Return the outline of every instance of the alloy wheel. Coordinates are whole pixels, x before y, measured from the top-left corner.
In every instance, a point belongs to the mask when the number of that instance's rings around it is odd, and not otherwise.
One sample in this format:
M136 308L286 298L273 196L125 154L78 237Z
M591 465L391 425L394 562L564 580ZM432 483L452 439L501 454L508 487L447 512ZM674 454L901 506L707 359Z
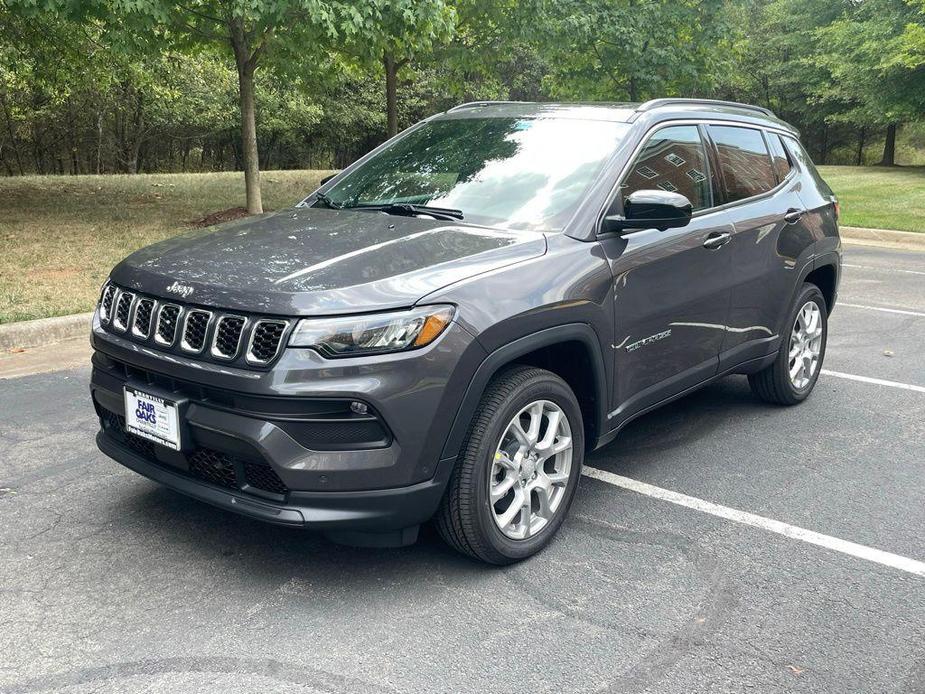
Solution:
M808 301L799 309L792 331L789 349L789 373L791 382L796 389L801 390L809 385L819 366L819 360L822 348L823 320L822 313L817 303L813 301Z
M528 539L543 529L556 514L565 498L572 465L572 436L570 423L562 408L550 400L540 400L531 403L519 411L507 425L495 452L489 479L489 501L495 523L504 535L515 540Z

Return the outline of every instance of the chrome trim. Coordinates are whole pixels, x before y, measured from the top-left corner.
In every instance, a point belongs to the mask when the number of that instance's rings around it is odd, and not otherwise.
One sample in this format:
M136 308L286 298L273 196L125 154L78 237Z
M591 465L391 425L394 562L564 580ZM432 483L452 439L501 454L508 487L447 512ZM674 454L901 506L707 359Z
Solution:
M234 314L227 314L219 317L215 324L212 337L210 351L210 355L218 359L226 360L230 361L235 359L239 356L241 349L241 344L248 328L249 321L246 316ZM230 355L226 355L217 349L217 340L223 320L232 319L240 319L243 321L241 329L236 343L234 352Z
M134 307L137 296L135 293L121 290L118 290L116 302L113 309L112 322L113 327L120 332L126 332L131 324L134 312ZM129 301L128 312L126 323L121 323L118 318L119 308L124 296L130 297Z
M208 341L208 332L212 323L213 313L202 309L188 309L185 313L183 321L183 327L180 340L180 348L184 351L192 353L201 353L205 348ZM194 314L205 314L207 318L204 330L203 343L201 347L197 349L189 345L186 340L189 317Z
M158 301L151 297L144 296L136 298L135 308L130 331L132 335L146 340L150 338L158 305ZM143 301L150 301L152 304L148 322L147 331L144 333L138 330L137 324L138 314L138 309Z
M108 324L110 322L113 310L115 306L115 299L119 289L110 281L107 281L103 289L100 297L99 310L100 321L104 324ZM108 311L104 315L103 311L106 295L110 291L112 292L112 296L110 300L110 306Z
M288 320L272 319L257 319L254 323L249 335L245 359L248 363L258 365L265 365L273 361L280 353L284 340L285 335L290 323ZM283 329L274 354L265 360L258 359L254 356L252 351L255 334L260 325L265 323L282 325Z
M157 306L157 319L155 323L154 334L154 340L157 345L168 347L173 345L176 342L177 334L184 311L182 306L176 304L164 303ZM178 311L174 327L173 334L170 340L166 341L160 336L159 332L161 317L163 310L169 307L176 308Z

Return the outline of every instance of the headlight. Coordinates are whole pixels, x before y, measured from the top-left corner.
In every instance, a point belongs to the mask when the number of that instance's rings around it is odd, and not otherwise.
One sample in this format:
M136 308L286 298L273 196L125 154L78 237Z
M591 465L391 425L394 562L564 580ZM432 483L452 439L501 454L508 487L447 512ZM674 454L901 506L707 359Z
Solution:
M454 314L454 306L425 306L410 310L357 316L301 319L290 337L289 345L293 347L310 347L327 357L340 357L383 353L407 350L425 346L434 341L450 323Z

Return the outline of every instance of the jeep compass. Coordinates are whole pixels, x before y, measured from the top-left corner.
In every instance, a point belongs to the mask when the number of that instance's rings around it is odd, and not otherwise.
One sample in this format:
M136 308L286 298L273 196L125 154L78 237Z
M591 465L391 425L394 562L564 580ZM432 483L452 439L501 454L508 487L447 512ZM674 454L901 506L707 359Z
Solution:
M103 452L130 469L196 499L260 520L322 532L338 542L394 547L415 542L420 524L431 521L457 551L499 565L529 557L547 544L564 521L575 494L585 455L613 440L630 420L728 374L746 374L756 397L780 405L795 405L809 396L820 373L840 274L838 204L802 147L796 131L765 108L710 100L660 99L640 104L468 103L422 121L362 157L294 207L182 235L139 250L118 264L103 287L93 322L92 399L102 425L96 441Z

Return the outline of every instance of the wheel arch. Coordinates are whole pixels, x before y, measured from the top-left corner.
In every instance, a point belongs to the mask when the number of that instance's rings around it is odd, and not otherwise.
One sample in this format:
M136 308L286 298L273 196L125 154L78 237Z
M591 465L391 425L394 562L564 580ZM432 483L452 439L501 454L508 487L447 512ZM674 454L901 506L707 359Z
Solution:
M587 450L594 449L598 437L604 432L604 418L607 410L609 391L599 337L591 326L582 322L547 328L512 341L490 353L478 367L466 391L446 440L441 458L448 458L458 454L473 416L491 379L505 367L516 364L522 364L540 367L555 373L565 380L575 393L582 410Z
M803 281L816 285L820 290L825 300L827 313L831 314L836 301L839 276L839 265L837 255L833 253L817 258L813 264L812 269L804 277Z

